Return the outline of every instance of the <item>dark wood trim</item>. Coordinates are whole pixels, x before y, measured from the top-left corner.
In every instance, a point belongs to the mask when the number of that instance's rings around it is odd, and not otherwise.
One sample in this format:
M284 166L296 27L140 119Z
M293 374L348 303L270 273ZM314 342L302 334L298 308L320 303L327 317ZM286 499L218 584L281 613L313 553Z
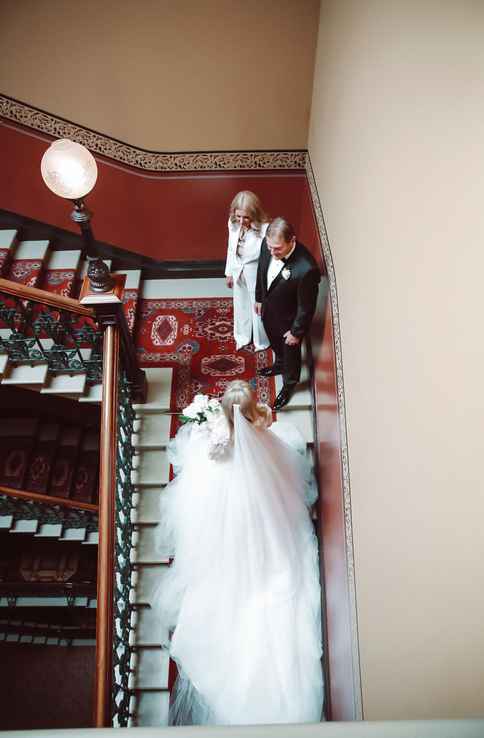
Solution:
M108 243L94 240L92 255L111 260L112 264L111 271L134 269L142 269L142 279L168 278L172 279L224 277L225 261L221 260L192 261L180 260L156 260L138 253L122 249ZM0 209L0 228L17 229L20 240L48 240L52 250L82 250L86 247L82 237L70 231L35 220L24 216Z
M95 314L92 309L81 305L77 300L39 289L14 282L0 277L0 292L18 298L40 303L57 309L71 312L93 318L95 318Z
M4 494L15 498L38 502L46 504L75 509L79 509L95 513L98 513L98 506L93 504L80 502L69 499L27 491L14 489L8 487L0 486L0 494Z
M119 366L120 332L116 325L106 325L104 335L103 364L103 388L101 418L100 452L98 567L96 641L96 666L94 712L94 727L111 727L112 650L113 636L113 597L114 575L115 525L116 461L117 441L117 417L118 395L117 387Z

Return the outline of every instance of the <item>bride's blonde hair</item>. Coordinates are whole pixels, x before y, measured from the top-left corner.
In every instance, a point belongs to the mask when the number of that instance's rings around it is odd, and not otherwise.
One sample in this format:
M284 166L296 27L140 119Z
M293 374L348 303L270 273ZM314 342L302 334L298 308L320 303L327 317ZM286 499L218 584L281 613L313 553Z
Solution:
M233 380L227 387L221 401L222 406L232 432L234 423L233 416L234 411L233 409L234 405L238 405L243 416L257 427L267 427L270 423L272 416L270 409L265 405L257 403L255 394L249 384L242 380Z

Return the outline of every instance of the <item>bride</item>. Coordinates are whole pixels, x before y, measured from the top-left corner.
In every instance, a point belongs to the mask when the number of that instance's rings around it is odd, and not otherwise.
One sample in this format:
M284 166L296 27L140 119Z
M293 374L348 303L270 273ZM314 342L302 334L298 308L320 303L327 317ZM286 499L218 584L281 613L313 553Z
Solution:
M170 711L170 724L238 724L316 722L321 719L323 695L321 660L321 631L317 544L307 507L307 458L283 440L285 436L294 445L295 429L276 422L270 431L271 413L267 406L257 404L248 383L238 380L229 384L221 402L200 396L186 411L192 421L182 426L170 445L170 457L176 476L162 494L159 548L175 558L157 589L154 602L163 625L173 631L168 646L179 672L172 697Z

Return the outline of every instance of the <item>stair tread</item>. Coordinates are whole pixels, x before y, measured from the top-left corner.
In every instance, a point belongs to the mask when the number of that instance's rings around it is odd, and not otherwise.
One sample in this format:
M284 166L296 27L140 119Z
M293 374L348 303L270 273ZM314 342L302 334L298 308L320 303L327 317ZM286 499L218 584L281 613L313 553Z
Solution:
M48 367L47 363L41 363L33 366L23 365L8 367L5 376L2 378L1 383L7 385L34 385L41 386L45 384L48 372Z
M33 597L21 596L16 598L16 607L66 607L67 603L67 597ZM88 598L84 596L74 597L74 606L79 607L86 607L88 604ZM0 597L0 607L9 607L9 605L6 597Z
M60 374L58 375L50 375L45 386L41 388L41 394L70 395L76 395L80 396L84 393L87 379L85 374L68 375Z
M159 368L148 368L144 369L146 376L148 388L147 395L147 402L143 404L134 404L134 409L141 414L162 410L170 410L171 390L173 372L172 368L163 367Z
M135 421L135 431L132 436L132 442L135 448L156 448L165 447L169 441L170 436L171 416L167 414L157 413L143 415L139 420Z
M135 519L138 524L149 524L158 523L160 519L160 512L159 508L160 502L160 497L163 493L164 487L148 487L146 488L139 488L136 498L137 500L137 504L135 514L136 515Z
M101 403L102 397L102 384L98 383L99 384L90 385L83 395L79 398L79 402L96 403L98 404Z
M10 249L15 242L17 235L17 230L13 229L0 229L0 249Z
M165 564L169 562L169 550L163 551L158 550L157 541L157 534L156 527L148 527L145 529L140 529L139 534L139 538L137 547L135 551L135 560L138 565L149 564Z
M152 566L148 567L140 566L136 573L136 585L135 602L138 604L151 604L153 600L153 595L156 587L166 574L168 569L164 564L157 566ZM155 632L151 634L149 643L157 643L160 639L160 635Z
M136 725L144 727L155 727L168 725L168 717L170 696L168 692L145 692L141 691L135 697L135 703L134 710Z
M133 688L140 689L165 689L168 685L169 655L165 649L154 648L139 650L138 655L137 669L133 684Z
M150 607L145 607L136 609L134 621L134 644L137 646L151 646L154 644L158 644L162 641L166 642L168 635L168 629L163 629L160 624L160 618L156 608Z
M135 485L163 485L169 482L169 473L170 467L167 453L165 449L157 449L155 450L145 449L140 455L135 457L135 468L133 469L131 479Z
M205 297L209 298L218 297L222 297L233 298L232 290L227 287L225 278L196 278L192 279L148 279L143 281L141 298L144 299L153 299L160 298L167 299L184 297L182 298Z

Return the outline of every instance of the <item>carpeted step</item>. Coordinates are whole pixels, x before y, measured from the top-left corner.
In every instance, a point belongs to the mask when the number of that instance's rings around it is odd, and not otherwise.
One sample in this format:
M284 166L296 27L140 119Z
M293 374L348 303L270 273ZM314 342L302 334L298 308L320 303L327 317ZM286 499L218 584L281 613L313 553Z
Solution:
M57 450L60 427L59 423L42 423L39 428L36 445L30 460L25 481L25 489L37 493L46 494L48 487L51 472Z
M15 248L17 237L17 231L10 229L0 229L0 276L3 277L7 274Z
M123 308L130 333L133 335L135 328L138 301L140 292L141 270L123 270L114 272L114 274L126 274L126 279L123 296Z
M54 496L68 498L71 492L76 466L81 440L82 432L81 428L73 426L67 426L62 428L59 446L52 471L48 494Z
M29 463L34 446L39 423L38 418L3 418L0 427L0 485L17 489L23 489Z
M98 500L98 483L99 461L99 440L100 442L99 430L89 431L84 435L76 466L71 495L71 499L81 502L97 504Z
M20 241L16 247L14 255L6 274L6 278L12 281L23 284L30 287L37 287L40 282L45 258L49 248L49 242L46 240L32 241Z
M59 295L70 297L74 295L75 282L81 258L81 250L58 250L51 252L46 262L42 278L40 284L40 288Z

